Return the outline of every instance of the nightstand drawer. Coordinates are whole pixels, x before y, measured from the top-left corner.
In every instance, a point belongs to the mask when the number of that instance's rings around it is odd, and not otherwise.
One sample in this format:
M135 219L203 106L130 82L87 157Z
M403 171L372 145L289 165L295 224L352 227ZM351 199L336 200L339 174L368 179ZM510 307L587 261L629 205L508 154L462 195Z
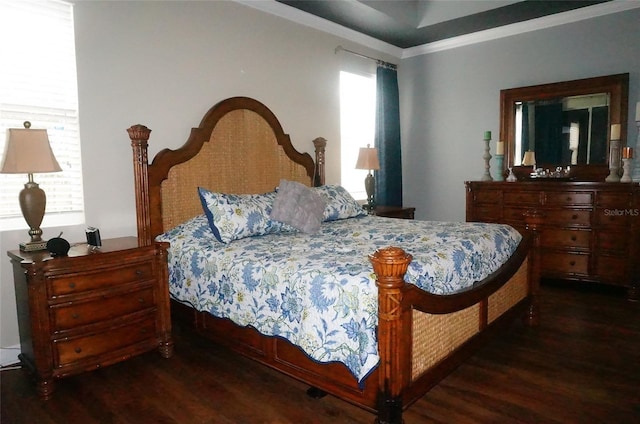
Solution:
M149 317L142 321L136 321L123 326L111 329L107 331L71 339L64 339L54 342L54 356L57 360L55 365L58 367L74 363L90 357L94 357L115 351L148 339L156 333L154 316L150 314Z
M117 296L92 298L88 301L81 301L75 302L70 305L52 307L53 321L53 331L62 331L123 316L155 306L153 287L149 287L135 292L128 292Z
M111 269L104 269L93 272L84 272L68 275L51 277L50 281L51 287L51 295L57 296L85 291L93 290L110 286L132 282L149 280L154 278L153 271L153 263L150 261L131 264L119 264Z

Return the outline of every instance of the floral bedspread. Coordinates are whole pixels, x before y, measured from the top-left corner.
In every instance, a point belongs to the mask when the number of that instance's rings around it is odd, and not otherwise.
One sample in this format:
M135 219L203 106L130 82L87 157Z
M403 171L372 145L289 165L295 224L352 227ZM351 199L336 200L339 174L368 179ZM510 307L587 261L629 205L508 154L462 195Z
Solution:
M516 249L522 237L513 227L495 224L434 222L366 216L322 223L320 232L312 235L295 232L250 237L223 244L215 239L203 214L157 237L170 243L169 256L169 277L170 291L173 298L219 317L228 318L240 326L251 326L266 335L283 337L299 347L311 358L320 362L342 362L360 382L375 368L379 360L376 339L377 317L377 289L373 272L367 256L379 248L397 245L414 256L405 277L406 281L434 294L448 294L468 288L500 267Z

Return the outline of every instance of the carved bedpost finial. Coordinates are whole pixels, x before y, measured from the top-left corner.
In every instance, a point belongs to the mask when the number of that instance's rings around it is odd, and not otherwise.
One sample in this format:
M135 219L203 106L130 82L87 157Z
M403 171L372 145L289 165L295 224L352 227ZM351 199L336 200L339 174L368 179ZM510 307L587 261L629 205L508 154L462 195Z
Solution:
M132 142L135 141L143 141L145 142L149 140L151 130L145 126L140 124L136 124L127 129L127 131Z
M319 137L313 140L315 150L315 167L314 186L320 186L325 184L325 152L327 140L321 137Z
M376 283L378 287L378 308L379 312L378 333L378 342L380 359L379 372L379 384L380 390L377 401L378 410L377 423L381 424L402 423L402 385L406 378L401 358L404 358L404 345L403 341L408 335L403 334L402 319L402 308L404 276L413 257L402 249L397 247L387 247L377 251L369 257L376 275Z

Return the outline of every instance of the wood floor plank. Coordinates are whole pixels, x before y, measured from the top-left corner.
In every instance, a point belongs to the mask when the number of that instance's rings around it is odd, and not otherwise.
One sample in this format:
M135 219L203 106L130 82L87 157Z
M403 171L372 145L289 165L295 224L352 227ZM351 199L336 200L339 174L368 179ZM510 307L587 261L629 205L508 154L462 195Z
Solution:
M517 322L501 337L489 343L405 412L405 424L440 423L470 424L479 423L640 423L640 304L627 301L621 293L548 284L543 286L541 296L541 326L531 329ZM331 396L313 400L306 395L307 386L200 338L187 330L175 328L175 357L167 360L152 352L112 366L57 381L54 396L50 401L42 402L37 397L32 379L24 370L3 371L0 375L0 423L5 424L128 424L163 423L279 424L372 423L374 415Z

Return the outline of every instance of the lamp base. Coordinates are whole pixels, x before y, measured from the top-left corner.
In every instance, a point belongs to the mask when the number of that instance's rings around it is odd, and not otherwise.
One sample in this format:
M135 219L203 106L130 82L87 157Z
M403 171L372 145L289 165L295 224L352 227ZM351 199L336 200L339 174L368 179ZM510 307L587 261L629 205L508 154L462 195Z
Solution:
M39 251L48 249L47 248L47 241L43 240L42 241L30 242L23 242L19 244L20 251L27 252Z

